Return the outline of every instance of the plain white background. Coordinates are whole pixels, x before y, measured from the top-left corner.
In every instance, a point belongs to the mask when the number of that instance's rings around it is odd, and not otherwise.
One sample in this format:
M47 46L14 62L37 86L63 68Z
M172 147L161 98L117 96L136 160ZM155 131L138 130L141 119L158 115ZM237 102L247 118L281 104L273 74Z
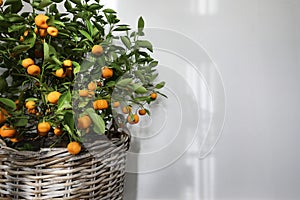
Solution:
M125 200L132 200L228 200L255 200L262 199L283 200L300 199L300 172L299 140L300 136L300 94L299 90L300 76L300 0L294 0L166 0L162 1L156 0L149 1L143 0L111 0L103 2L117 10L121 19L127 23L135 25L139 16L144 16L147 27L157 27L166 28L178 31L192 39L203 46L217 66L223 79L226 92L226 105L227 111L225 125L221 138L212 154L203 160L199 160L193 146L178 160L170 166L154 172L143 174L128 174L126 183Z

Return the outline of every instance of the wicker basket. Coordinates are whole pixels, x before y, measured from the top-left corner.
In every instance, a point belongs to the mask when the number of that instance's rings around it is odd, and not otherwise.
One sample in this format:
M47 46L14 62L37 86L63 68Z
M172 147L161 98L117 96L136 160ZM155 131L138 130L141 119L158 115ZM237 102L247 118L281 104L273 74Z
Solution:
M100 200L110 199L108 200L122 199L125 169L126 155L129 145L129 135L123 134L120 139L104 140L96 141L90 145L82 152L76 156L70 155L65 148L48 149L43 149L39 152L23 151L17 151L11 148L7 147L3 141L0 144L0 199L26 199L31 200L54 199L64 200L73 199Z

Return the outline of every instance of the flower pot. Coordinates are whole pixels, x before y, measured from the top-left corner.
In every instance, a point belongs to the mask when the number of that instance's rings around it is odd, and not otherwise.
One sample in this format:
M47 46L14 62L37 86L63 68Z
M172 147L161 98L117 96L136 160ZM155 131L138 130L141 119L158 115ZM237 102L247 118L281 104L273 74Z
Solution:
M79 154L75 156L69 154L66 148L42 148L39 152L29 151L20 151L7 147L3 141L0 142L0 199L17 199L40 200L44 199L63 200L71 199L102 200L107 199L111 200L116 199L122 199L125 169L126 155L129 145L129 135L124 133L118 138L94 141L93 143L85 145L85 149Z

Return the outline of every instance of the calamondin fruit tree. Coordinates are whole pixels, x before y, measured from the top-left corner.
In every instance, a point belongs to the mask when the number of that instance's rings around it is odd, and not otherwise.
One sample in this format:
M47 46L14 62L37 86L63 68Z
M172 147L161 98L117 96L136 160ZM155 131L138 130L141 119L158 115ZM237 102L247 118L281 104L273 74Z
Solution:
M165 83L155 81L158 75L156 67L158 63L151 55L153 48L151 43L144 38L144 19L139 17L137 29L132 31L129 25L121 23L113 9L104 8L99 1L63 0L0 0L0 66L1 70L0 83L0 137L9 146L19 150L38 150L44 147L66 147L71 154L78 154L81 150L84 137L89 134L100 135L108 135L111 124L123 127L127 124L137 124L144 115L151 115L147 105L156 100L159 95L165 96L158 91L163 87ZM21 10L26 6L28 12Z

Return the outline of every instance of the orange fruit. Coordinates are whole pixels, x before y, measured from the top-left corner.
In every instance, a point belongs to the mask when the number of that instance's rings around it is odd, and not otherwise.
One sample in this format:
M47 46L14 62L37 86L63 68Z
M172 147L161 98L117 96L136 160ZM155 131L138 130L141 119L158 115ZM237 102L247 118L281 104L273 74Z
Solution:
M94 56L98 56L102 55L104 51L102 46L100 45L94 45L92 48L92 53Z
M3 108L0 108L0 124L6 121L8 115L7 111Z
M39 28L46 29L48 28L47 21L49 18L49 17L43 14L40 14L36 16L35 19L35 23Z
M0 134L2 138L13 138L15 136L16 132L16 130L14 128L7 125L3 125L0 129Z
M140 109L139 112L140 115L145 115L147 113L145 109Z
M95 95L95 92L93 91L88 91L88 97L91 98Z
M136 114L132 114L134 115L128 115L127 120L130 124L135 124L139 122L139 116Z
M113 103L113 107L116 108L120 106L120 102L117 101Z
M157 93L154 92L150 94L151 99L155 100L157 97Z
M57 127L54 129L54 134L57 136L59 136L63 134L63 130Z
M21 137L12 137L14 138L10 138L10 140L12 143L16 143L21 141L24 139Z
M34 108L32 109L27 109L28 113L31 114L37 114L37 110Z
M72 67L72 61L68 59L63 61L63 66L67 68Z
M105 78L109 78L113 76L113 70L112 69L107 67L103 67L102 70L102 77Z
M83 97L87 97L89 94L88 90L79 90L79 96Z
M29 66L34 65L34 60L30 58L25 58L27 59L22 60L22 66L27 69Z
M97 110L107 109L108 108L108 104L107 100L102 99L94 101L94 109Z
M66 75L63 68L60 68L56 70L55 75L56 76L60 78L64 78Z
M88 115L84 115L86 116L83 116L79 118L78 119L78 129L86 129L90 126L92 122L89 116Z
M41 70L39 66L35 65L31 65L27 68L27 72L29 75L36 76L40 75Z
M53 104L57 104L60 96L61 96L61 93L56 91L52 91L54 92L50 92L47 97L48 101Z
M0 6L4 5L3 4L3 0L0 0Z
M90 82L88 85L88 89L91 90L96 90L97 86L95 82Z
M59 34L57 33L59 33L57 28L53 27L48 27L47 30L47 32L50 36L55 37Z
M23 35L26 37L28 36L29 32L30 31L26 30Z
M127 114L131 112L132 111L132 107L130 106L125 106L122 108L122 112L125 114Z
M46 37L48 33L47 34L47 29L39 29L39 34L42 38ZM43 41L42 42L43 44Z
M76 154L80 153L81 149L81 145L77 142L70 142L67 147L68 152L73 155L78 155Z
M29 102L28 100L25 104L25 107L28 109L34 109L35 107L35 102L31 100Z
M50 123L48 122L40 122L38 125L38 132L41 133L48 133L50 131L51 127Z
M22 36L20 36L20 42L24 42L24 37Z

